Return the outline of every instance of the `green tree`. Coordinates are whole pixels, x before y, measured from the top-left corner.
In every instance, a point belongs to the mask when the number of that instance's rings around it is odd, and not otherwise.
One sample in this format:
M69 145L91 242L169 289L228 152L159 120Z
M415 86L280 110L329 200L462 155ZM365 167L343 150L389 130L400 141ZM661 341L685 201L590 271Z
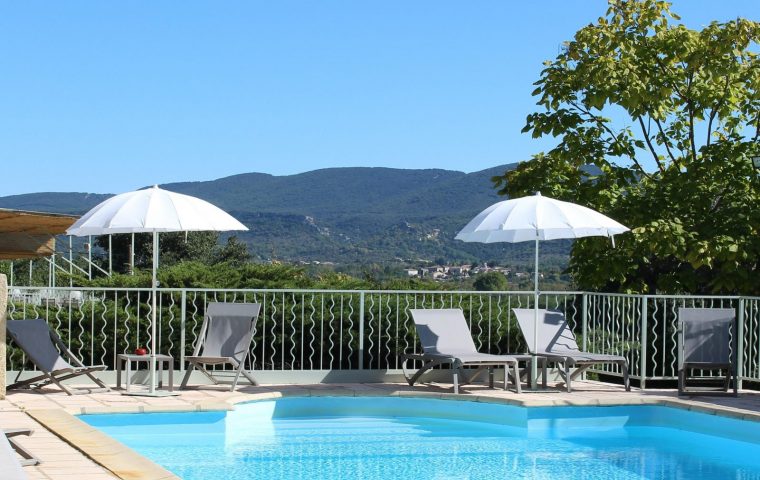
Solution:
M163 233L159 234L160 264L169 266L186 261L195 261L210 265L226 262L236 264L244 263L251 258L246 244L240 241L234 236L229 237L226 244L222 246L218 246L219 232L207 231L201 232L175 232ZM117 234L112 236L112 254L114 270L119 273L126 273L129 269L129 251L131 243L131 234ZM152 234L148 233L135 234L135 268L151 268L152 260ZM100 236L95 241L96 245L104 249L108 249L108 236Z
M482 273L477 276L473 283L473 287L478 291L504 291L508 290L508 282L504 274L494 271Z
M724 23L714 22L700 30L688 29L671 10L668 2L654 0L610 0L606 15L580 30L553 61L547 62L533 93L541 110L528 116L524 130L537 138L549 135L559 138L556 146L494 180L502 195L521 196L540 190L543 194L591 206L633 228L633 232L619 236L614 250L605 239L585 239L575 242L569 268L579 288L641 292L760 293L757 270L760 257L760 179L755 177L749 158L760 152L760 67L756 51L760 35L760 23L740 18Z
M223 246L216 248L213 254L212 263L226 263L234 265L241 265L246 263L252 259L246 243L241 241L236 236L232 236L227 239L227 243Z

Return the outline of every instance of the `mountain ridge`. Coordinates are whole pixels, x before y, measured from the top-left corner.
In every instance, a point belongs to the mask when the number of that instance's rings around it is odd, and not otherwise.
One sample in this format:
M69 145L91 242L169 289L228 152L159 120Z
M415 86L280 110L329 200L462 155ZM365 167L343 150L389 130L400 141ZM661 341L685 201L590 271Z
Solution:
M242 173L211 180L175 182L161 185L165 189L202 198L229 212L250 228L250 232L237 232L237 236L248 244L251 252L260 260L311 261L332 261L338 263L393 263L401 259L410 264L419 259L442 260L449 262L479 262L496 259L500 263L530 261L531 244L480 244L455 241L454 236L472 217L501 198L496 193L490 178L513 168L517 164L506 164L470 173L441 169L403 169L383 167L337 167L279 176L257 172ZM74 214L82 214L111 195L76 192L41 192L0 197L0 207ZM542 258L554 257L562 263L567 257L569 242L548 242L547 249L542 246Z

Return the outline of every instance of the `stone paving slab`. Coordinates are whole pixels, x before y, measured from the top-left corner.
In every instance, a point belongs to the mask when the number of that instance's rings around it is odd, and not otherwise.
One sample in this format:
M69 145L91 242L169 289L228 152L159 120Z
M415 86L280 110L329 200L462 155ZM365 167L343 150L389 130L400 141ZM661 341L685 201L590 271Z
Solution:
M0 400L0 427L5 428L34 428L34 434L19 441L42 459L42 465L24 468L30 479L61 480L112 480L117 477L132 480L177 479L171 473L75 418L78 414L229 410L237 403L295 396L403 396L509 404L528 407L561 406L663 405L760 422L760 392L745 391L738 397L678 397L674 390L653 390L625 392L621 386L588 381L577 381L573 392L568 394L556 386L547 391L517 393L480 386L468 386L458 395L453 394L451 386L444 384L428 384L411 387L405 384L352 384L274 385L243 387L234 392L214 387L193 388L184 391L178 396L160 398L125 396L116 391L70 396L51 388L34 391L10 392L6 400ZM44 426L56 430L55 435Z

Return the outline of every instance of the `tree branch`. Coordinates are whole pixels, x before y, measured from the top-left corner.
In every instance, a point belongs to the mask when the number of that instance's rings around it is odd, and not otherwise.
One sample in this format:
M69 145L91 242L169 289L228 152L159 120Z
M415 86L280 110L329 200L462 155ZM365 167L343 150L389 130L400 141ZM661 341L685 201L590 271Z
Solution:
M664 168L654 147L649 136L649 130L645 126L642 117L638 116L637 118L638 120L647 145L661 173L664 173Z
M663 138L663 143L670 158L672 162L680 168L681 166L680 164L673 154L670 148L670 145L661 123L658 118L654 120L657 126L659 131Z
M663 74L663 78L667 78L670 75L672 75L672 72L668 71L667 67L666 67L660 62L660 58L656 55L654 57L656 61L658 66ZM668 86L672 87L675 92L682 97L684 96L678 87L677 83L673 82Z
M726 83L724 88L724 92L721 98L717 103L714 108L711 109L711 111L708 123L706 144L708 147L711 143L712 126L714 119L717 114L719 110L723 105L728 96L728 88L730 84L730 76L726 75Z
M568 103L584 114L588 115L591 119L593 121L602 128L610 135L614 142L620 144L616 136L612 130L598 117L588 110L581 107L574 102L570 101ZM628 154L629 157L634 163L638 168L641 174L645 176L646 178L651 179L651 177L643 168L636 158L632 155Z
M687 91L688 96L684 98L686 103L687 107L689 122L689 137L691 152L692 162L696 162L696 148L694 128L694 111L693 102L690 96L691 90L693 83L693 78L694 72L690 70L689 75Z
M654 57L657 65L663 74L663 78L667 78L672 74L665 65L663 65L660 58L656 55ZM681 99L686 100L688 97L681 90L676 82L671 82L669 85ZM665 140L664 143L668 154L672 161L680 168L681 164L676 159L671 150L669 143ZM658 128L664 139L666 138L663 127L659 119L655 119L658 126ZM693 118L691 118L692 132L693 135ZM690 81L687 94L691 88L691 83ZM692 138L692 146L694 144Z
M687 103L688 107L689 121L689 136L691 155L692 162L696 162L696 148L694 130L694 114L690 99Z
M717 110L713 109L710 114L707 127L706 144L708 147L711 143L712 126Z

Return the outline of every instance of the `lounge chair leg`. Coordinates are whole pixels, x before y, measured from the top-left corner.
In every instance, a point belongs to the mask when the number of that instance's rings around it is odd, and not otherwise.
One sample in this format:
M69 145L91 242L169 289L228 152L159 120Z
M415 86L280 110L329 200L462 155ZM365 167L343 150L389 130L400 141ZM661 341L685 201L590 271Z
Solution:
M547 361L545 358L541 360L542 368L542 386L545 390L547 388L548 378L547 365Z
M180 389L186 389L190 376L195 366L193 363L190 363L186 371L180 386Z
M47 375L50 381L60 388L62 390L68 395L71 396L75 394L69 389L64 386L58 379L51 375Z
M413 386L425 372L439 365L450 362L449 360L431 360L433 361L428 361L421 366L419 370L410 377L406 377L407 381L410 386ZM456 368L453 365L452 368Z
M30 429L5 429L1 431L7 438L12 448L24 459L19 462L22 466L33 466L41 463L37 457L17 442L14 437L21 435L30 436L34 431Z
M241 373L248 379L250 383L254 386L258 385L258 383L256 379L249 373L244 369L243 369Z
M209 372L206 367L207 367L206 364L200 364L196 363L195 368L202 374L211 381L213 385L218 385L219 381L210 373Z
M414 382L414 380L412 376L408 374L407 369L407 363L410 359L409 357L405 356L404 355L403 360L401 367L402 368L402 372L407 382L410 386L413 386Z
M734 398L739 396L738 387L738 375L737 369L735 364L732 364L729 368L728 375L732 376L733 380L733 394Z
M730 367L725 371L724 390L726 392L728 392L730 388L731 373L731 369Z
M237 385L240 376L243 371L244 365L245 364L241 363L238 366L236 374L234 378L234 380L230 389L230 391L234 391ZM246 374L246 378L250 379Z
M241 372L242 371L238 370L235 376L232 385L230 386L230 390L232 393L235 389L237 385Z
M625 389L626 391L630 391L631 390L629 374L628 369L627 362L622 362L621 365L621 370L622 370Z
M25 369L23 367L17 374L12 384L8 385L5 389L9 390L26 388L31 389L35 389L40 388L50 383L50 377L47 373L43 373L34 377L24 380L18 381Z
M457 369L455 368L454 367L452 377L453 375L453 381L454 393L457 394L459 393L459 386Z
M41 380L43 378L38 376L33 379L26 380L22 381L16 381L6 387L7 390L22 389L26 388L31 389L36 388L33 384ZM18 375L16 379L17 380Z
M514 375L516 391L518 394L522 393L521 389L521 385L519 373L519 369L518 362L514 362L513 365L514 371Z
M111 389L102 381L96 377L93 373L89 372L86 375L98 386L106 391L110 391Z

